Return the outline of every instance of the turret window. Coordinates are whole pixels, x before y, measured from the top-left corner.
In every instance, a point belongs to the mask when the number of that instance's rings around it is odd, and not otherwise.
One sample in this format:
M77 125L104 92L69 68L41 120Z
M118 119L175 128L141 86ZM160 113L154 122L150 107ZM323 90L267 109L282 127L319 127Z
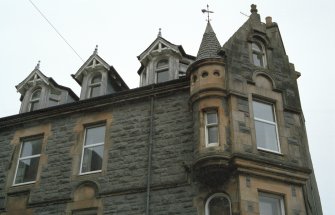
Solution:
M284 204L283 198L280 196L270 194L266 193L259 193L259 207L260 215L285 215Z
M208 198L205 207L206 212L205 215L230 215L231 213L231 204L229 199L228 196L222 193L217 193Z
M159 83L164 82L169 80L169 61L167 59L163 59L159 61L158 62L156 66L156 83Z
M276 152L280 152L280 150L277 131L277 125L275 116L274 112L274 108L272 104L255 101L253 101L254 122L255 124L256 136L257 148L264 150Z
M266 56L265 52L264 45L258 42L254 42L253 44L252 42L252 60L254 65L257 66L262 67L266 67Z
M37 89L32 93L29 106L29 111L33 111L39 108L41 93L41 89Z
M101 74L96 74L91 80L90 85L89 83L90 92L89 96L90 98L98 96L101 94L101 86L102 78Z
M215 146L218 145L218 123L217 111L216 110L213 110L205 112L205 127L206 145L207 147L211 146Z

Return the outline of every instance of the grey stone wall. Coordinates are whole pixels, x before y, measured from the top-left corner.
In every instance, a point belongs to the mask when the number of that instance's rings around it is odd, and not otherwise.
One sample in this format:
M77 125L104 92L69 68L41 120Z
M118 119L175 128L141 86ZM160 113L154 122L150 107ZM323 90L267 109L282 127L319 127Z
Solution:
M63 214L68 204L73 201L73 192L80 182L88 180L95 182L98 186L97 199L103 199L103 210L105 214L144 214L146 206L146 197L148 165L148 150L150 127L150 97L141 100L111 105L102 109L95 109L45 120L38 123L51 123L51 134L48 138L44 152L47 158L47 163L43 166L38 184L22 189L30 191L28 207L32 208L35 214ZM194 214L196 209L192 207L192 197L193 191L189 182L189 176L185 168L185 163L190 163L193 155L193 147L192 142L193 128L192 117L188 104L188 88L175 94L158 95L154 97L153 132L151 174L151 196L150 209L153 214L167 214L166 210L171 214ZM80 138L80 134L73 131L80 118L96 113L101 112L111 113L111 127L106 129L110 133L106 135L110 144L106 172L80 176L72 170L74 161L71 151ZM0 131L0 143L2 147L0 154L0 181L1 197L6 198L6 169L14 151L9 142L18 128L14 128L4 131ZM28 128L38 122L34 122L23 125ZM14 167L11 171L15 171Z

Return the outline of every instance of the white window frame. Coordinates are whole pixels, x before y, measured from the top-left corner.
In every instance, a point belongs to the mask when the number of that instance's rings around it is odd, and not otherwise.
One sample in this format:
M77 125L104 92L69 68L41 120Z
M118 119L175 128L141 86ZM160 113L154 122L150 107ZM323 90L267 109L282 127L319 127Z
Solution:
M36 181L38 169L37 170L35 178L35 180L21 183L15 183L17 175L18 168L21 160L24 160L39 157L40 159L41 155L41 152L40 154L37 154L24 157L21 157L21 153L24 142L29 140L36 139L41 139L42 143L41 142L41 148L42 146L43 144L43 137L39 136L41 137L36 137L26 138L21 141L21 144L19 152L19 156L17 162L14 178L13 182L13 186L17 186L22 185L35 183ZM40 160L39 158L38 166L37 168L39 168L39 164ZM41 149L41 151L42 153L42 148Z
M216 110L206 110L204 114L205 115L204 120L205 118L205 133L206 147L218 146L219 145L219 122L218 111ZM209 143L209 140L208 129L212 127L217 127L217 139L218 141L215 143ZM208 124L207 116L208 114L212 114L215 113L216 115L216 123L212 123Z
M271 103L258 100L254 100L253 99L252 104L255 102L263 104L270 106L271 106L272 113L274 121L270 121L255 117L255 110L253 110L254 119L255 131L256 132L256 127L255 122L257 121L268 124L276 126L275 127L276 137L275 136L277 143L278 151L272 150L267 148L259 147L258 145L256 133L255 134L255 136L257 148L258 149L275 153L280 154L281 154L281 149L279 139L278 127L277 123L275 107L274 104ZM253 107L254 109L254 105L252 105Z
M29 111L34 111L40 108L39 105L40 107L41 101L42 89L40 88L36 88L32 93L30 97L29 104ZM38 98L33 99L33 97L32 99L33 95L38 91L40 91L40 97ZM37 109L32 110L32 104L34 103L38 103L38 106L34 107Z
M253 43L252 41L251 48L251 56L253 64L254 65L258 67L266 68L267 67L267 63L265 47L263 43L259 41L254 41ZM256 55L260 55L262 58L262 62L264 62L260 65L256 65L254 61L254 52ZM261 49L260 51L253 48L253 44L254 44Z
M274 199L279 200L280 213L282 213L279 215L285 215L284 197L285 196L279 195L263 192L259 192L258 196L259 200L259 212L261 212L260 209L261 211L260 205L261 201L260 198L261 196ZM265 214L268 215L272 215L270 214Z
M84 175L89 174L102 172L102 166L100 170L91 171L83 172L82 171L82 167L83 163L84 153L86 148L92 148L94 147L103 145L103 147L105 143L106 129L106 125L104 124L99 124L97 125L89 126L85 128L85 132L84 137L83 146L81 158L81 162L80 166L79 175ZM104 141L105 142L99 143L97 143L89 145L85 145L86 141L87 130L91 128L95 128L97 127L105 127L105 136L103 137ZM103 161L103 156L102 158L102 163Z
M229 203L230 213L229 215L231 215L232 214L231 203L230 199L226 194L222 193L216 193L214 194L208 198L205 204L205 215L210 215L209 206L210 201L214 198L217 197L223 197L227 199Z
M93 98L92 94L93 90L93 88L98 87L100 88L100 93L101 95L102 82L102 78L103 78L101 73L98 73L94 74L91 78L88 86L89 88L89 92L88 96L89 98ZM100 77L100 82L94 83L92 83L93 79L97 76L99 75ZM98 96L93 96L96 97Z

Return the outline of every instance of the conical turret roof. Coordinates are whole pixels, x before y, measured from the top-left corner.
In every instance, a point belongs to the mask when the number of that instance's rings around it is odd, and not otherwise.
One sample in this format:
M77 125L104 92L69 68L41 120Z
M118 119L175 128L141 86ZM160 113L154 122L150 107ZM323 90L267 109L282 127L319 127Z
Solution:
M205 31L202 40L197 56L196 60L200 60L208 58L221 58L219 54L218 56L218 51L220 50L221 46L211 25L210 22L207 22L206 30Z

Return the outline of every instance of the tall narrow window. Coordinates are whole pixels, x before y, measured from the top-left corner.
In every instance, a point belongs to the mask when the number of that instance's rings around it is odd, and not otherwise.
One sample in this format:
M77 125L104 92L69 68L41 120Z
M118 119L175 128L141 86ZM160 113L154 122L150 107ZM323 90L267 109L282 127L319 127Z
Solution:
M260 215L285 215L284 205L283 198L284 197L280 196L264 193L259 193L259 207Z
M156 83L159 83L164 82L169 80L169 61L167 59L163 59L158 62L156 68Z
M277 132L277 126L273 105L271 104L255 101L253 101L254 120L256 133L256 137L257 147L260 149L262 149L275 152L280 152L280 150Z
M37 89L32 93L29 106L29 111L33 111L39 108L41 93L41 89Z
M98 125L100 126L95 126L86 128L85 134L85 138L83 148L81 165L80 174L92 173L96 172L100 172L102 168L103 152L104 148L105 132L105 125Z
M101 74L96 74L91 80L90 85L89 83L90 91L89 96L90 98L95 97L101 95L101 84L102 78Z
M266 61L265 50L262 44L258 43L259 42L255 42L253 43L252 44L252 56L253 64L260 67L266 67Z
M205 206L206 213L204 214L209 215L230 215L231 213L231 204L229 198L225 194L219 193L217 194L215 194L208 198L208 199Z
M216 110L213 110L205 112L205 124L206 128L205 129L206 145L207 147L210 146L214 146L218 145L218 123L217 111Z
M20 155L18 160L16 172L15 176L14 185L29 183L35 182L36 178L41 154L42 138L43 137L37 137L35 138L31 138L23 140L22 145L21 143Z

